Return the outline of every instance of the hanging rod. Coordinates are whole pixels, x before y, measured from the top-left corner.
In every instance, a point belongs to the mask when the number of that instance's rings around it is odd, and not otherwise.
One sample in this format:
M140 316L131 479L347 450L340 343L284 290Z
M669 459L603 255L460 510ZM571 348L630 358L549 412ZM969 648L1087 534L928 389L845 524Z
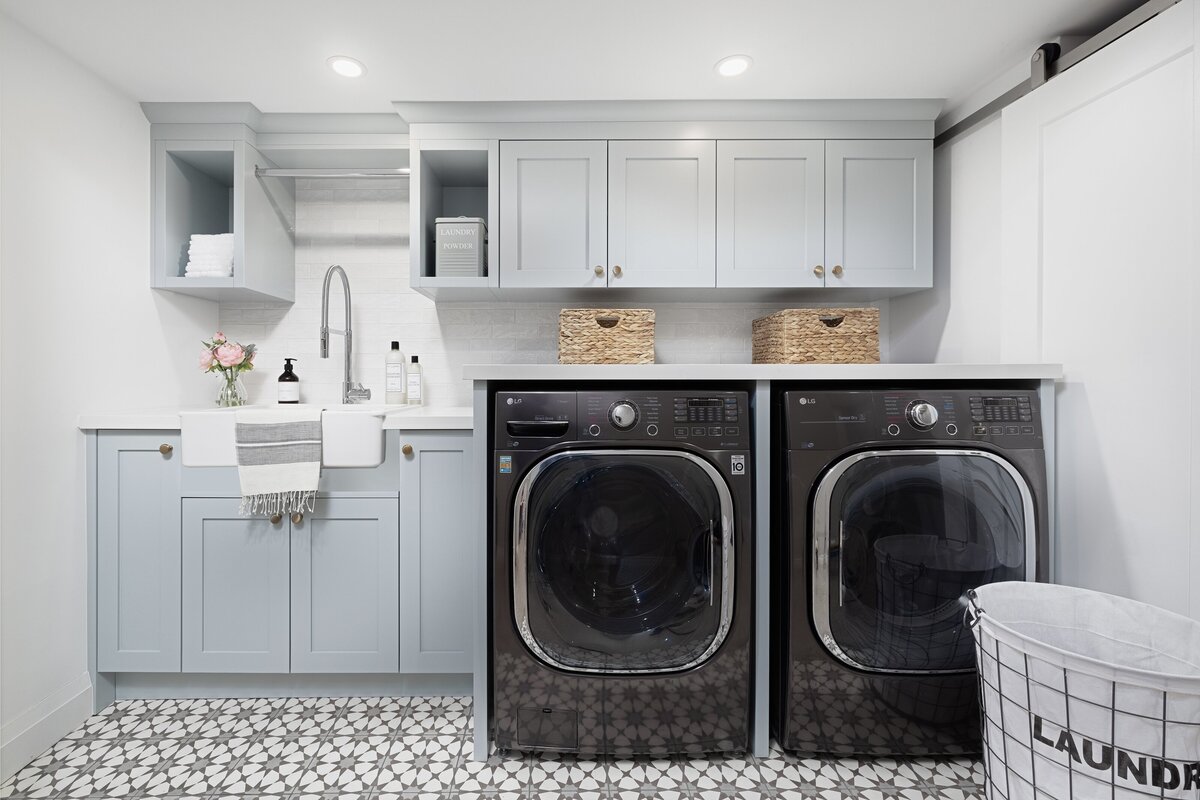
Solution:
M323 168L295 169L267 168L255 166L255 177L303 178L410 178L410 168L383 168L349 169Z

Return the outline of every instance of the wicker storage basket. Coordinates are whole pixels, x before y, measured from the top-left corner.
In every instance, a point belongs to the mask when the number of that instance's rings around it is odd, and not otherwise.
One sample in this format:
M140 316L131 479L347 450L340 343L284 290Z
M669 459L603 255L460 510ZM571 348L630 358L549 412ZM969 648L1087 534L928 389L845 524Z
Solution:
M654 337L655 315L653 309L581 309L563 309L560 313L558 360L562 364L654 364Z
M752 359L754 363L876 363L880 361L879 340L879 309L867 307L819 308L787 309L753 321L752 334Z

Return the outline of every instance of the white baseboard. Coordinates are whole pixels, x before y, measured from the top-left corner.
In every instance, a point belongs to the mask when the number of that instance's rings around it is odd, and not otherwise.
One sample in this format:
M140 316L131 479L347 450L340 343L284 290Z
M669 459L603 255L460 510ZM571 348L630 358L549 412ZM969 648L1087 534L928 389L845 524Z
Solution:
M76 728L92 714L92 687L88 673L84 672L79 677L50 695L0 728L0 785L57 741Z

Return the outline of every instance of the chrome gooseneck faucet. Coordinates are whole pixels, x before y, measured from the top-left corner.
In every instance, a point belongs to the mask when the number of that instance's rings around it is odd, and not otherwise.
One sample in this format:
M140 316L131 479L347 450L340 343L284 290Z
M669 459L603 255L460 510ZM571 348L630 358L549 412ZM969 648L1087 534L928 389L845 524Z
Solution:
M348 279L344 270L340 265L332 265L325 274L323 287L320 338L320 358L329 358L329 334L334 333L342 335L344 340L344 379L342 385L342 403L347 404L363 402L371 399L371 391L360 384L351 382L352 342L351 319L351 295ZM329 295L331 280L335 272L339 275L343 288L345 301L344 330L330 329L328 324L329 310Z

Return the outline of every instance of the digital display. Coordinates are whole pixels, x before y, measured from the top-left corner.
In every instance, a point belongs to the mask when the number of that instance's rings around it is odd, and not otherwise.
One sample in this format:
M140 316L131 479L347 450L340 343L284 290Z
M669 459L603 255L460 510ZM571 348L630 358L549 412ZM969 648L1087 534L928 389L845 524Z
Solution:
M722 405L722 401L718 398L689 398L687 402L688 407L718 407Z
M1013 397L984 397L984 406L1013 406L1017 405L1017 399Z

